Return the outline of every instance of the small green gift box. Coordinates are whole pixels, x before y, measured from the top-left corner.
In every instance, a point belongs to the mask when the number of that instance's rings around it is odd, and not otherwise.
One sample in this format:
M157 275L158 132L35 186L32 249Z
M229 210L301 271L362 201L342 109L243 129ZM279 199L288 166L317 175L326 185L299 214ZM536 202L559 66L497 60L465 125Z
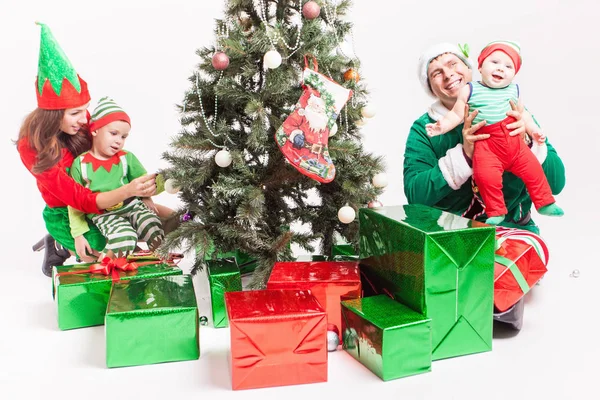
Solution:
M114 274L105 275L101 273L90 273L90 267L98 263L94 263L60 266L53 268L53 296L57 305L59 329L66 330L105 324L104 320L111 288L115 279L124 280L133 280L170 275L181 275L182 271L178 267L158 262L154 264L139 266L137 270L129 271L120 271Z
M206 260L209 283L211 294L211 302L213 321L214 328L220 328L229 326L225 302L225 292L242 291L242 286L240 272L235 259L221 259L217 260Z
M199 343L199 326L197 304L191 275L180 275L146 279L142 279L118 282L113 285L106 313L106 362L108 367L119 367L198 359L200 354Z
M431 320L401 304L385 295L380 295L372 297L342 301L343 333L343 348L357 360L385 381L431 371Z
M495 227L422 205L401 206L359 210L359 226L361 269L367 276L373 276L375 281L382 283L378 293L387 293L399 302L432 319L432 356L434 360L492 350Z

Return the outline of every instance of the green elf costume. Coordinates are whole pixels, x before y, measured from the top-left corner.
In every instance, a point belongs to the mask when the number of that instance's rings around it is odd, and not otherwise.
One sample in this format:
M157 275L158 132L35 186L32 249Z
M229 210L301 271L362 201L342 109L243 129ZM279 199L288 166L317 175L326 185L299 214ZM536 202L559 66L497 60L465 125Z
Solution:
M136 198L131 198L108 209L103 214L87 214L88 218L94 223L107 239L107 243L104 252L111 251L116 255L125 255L133 252L138 241L146 242L151 250L155 249L164 237L160 219L140 200ZM147 173L145 169L134 154L128 151L120 150L108 159L101 160L97 158L90 152L86 152L77 157L71 166L70 173L74 180L94 192L107 192L118 188ZM131 125L129 115L111 99L107 97L102 97L92 115L90 122L90 131L94 133L114 121L123 121ZM69 214L71 225L71 233L73 237L77 237L85 233L89 229L83 213L69 206Z
M427 135L425 125L441 119L448 111L438 99L427 111L413 123L408 136L405 149L403 173L404 177L404 191L409 203L423 204L466 217L486 221L485 207L472 180L473 170L471 161L465 154L462 147L462 124L445 134L433 137ZM511 173L505 172L503 176L503 194L508 212L502 226L526 229L539 234L539 229L531 218L530 210L532 203L522 180ZM565 168L555 149L547 142L541 145L534 141L530 145L531 150L541 164L554 195L560 193L565 185ZM460 58L468 67L472 68L467 55L456 46L448 43L442 43L429 49L420 57L418 72L422 86L429 95L435 97L428 83L427 72L429 64L432 60L442 54L451 53Z

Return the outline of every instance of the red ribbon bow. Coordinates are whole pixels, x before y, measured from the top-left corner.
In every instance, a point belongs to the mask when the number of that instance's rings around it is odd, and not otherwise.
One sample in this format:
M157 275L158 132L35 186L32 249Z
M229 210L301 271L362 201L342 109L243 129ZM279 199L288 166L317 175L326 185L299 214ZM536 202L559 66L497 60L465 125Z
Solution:
M143 266L155 264L161 264L165 262L161 260L156 260L139 263L137 262L128 262L126 257L113 259L106 257L99 263L91 264L87 270L79 271L73 271L58 273L56 276L90 273L99 273L107 276L112 274L112 281L120 281L119 271L134 271Z

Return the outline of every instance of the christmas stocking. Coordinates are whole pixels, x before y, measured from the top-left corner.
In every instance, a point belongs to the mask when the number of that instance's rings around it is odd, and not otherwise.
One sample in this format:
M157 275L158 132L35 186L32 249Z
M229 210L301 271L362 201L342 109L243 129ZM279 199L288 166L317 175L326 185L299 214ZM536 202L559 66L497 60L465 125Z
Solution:
M329 155L328 148L328 139L330 130L333 126L338 115L352 94L351 90L345 88L316 71L319 69L316 61L313 57L314 70L308 69L308 62L305 56L305 67L303 75L303 92L292 114L288 116L281 127L276 132L275 137L280 149L292 166L304 175L323 183L331 182L335 176L335 167Z

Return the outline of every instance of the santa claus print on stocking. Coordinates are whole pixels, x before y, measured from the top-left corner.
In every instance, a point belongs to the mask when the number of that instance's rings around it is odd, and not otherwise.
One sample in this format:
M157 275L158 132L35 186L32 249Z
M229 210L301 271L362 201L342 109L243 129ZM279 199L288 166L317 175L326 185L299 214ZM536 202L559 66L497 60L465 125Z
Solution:
M314 59L314 71L308 68L308 64L305 57L305 68L303 76L303 92L293 112L286 119L283 124L277 131L275 137L280 149L292 166L304 175L323 183L331 182L335 176L335 167L329 155L328 146L329 133L335 122L339 113L350 97L352 92L326 77L316 72L318 67Z

